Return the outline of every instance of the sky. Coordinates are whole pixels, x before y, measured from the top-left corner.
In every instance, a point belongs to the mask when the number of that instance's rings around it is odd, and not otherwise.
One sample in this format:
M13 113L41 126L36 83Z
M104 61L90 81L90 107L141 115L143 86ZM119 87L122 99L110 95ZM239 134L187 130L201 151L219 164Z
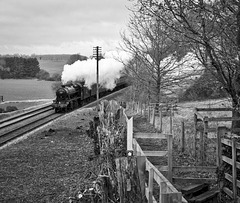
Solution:
M127 0L0 0L0 54L25 54L29 55L34 54L74 54L79 53L86 56L92 55L93 47L98 46L102 46L102 53L115 50L121 40L120 32L126 30L129 16L129 12L127 8L131 3Z

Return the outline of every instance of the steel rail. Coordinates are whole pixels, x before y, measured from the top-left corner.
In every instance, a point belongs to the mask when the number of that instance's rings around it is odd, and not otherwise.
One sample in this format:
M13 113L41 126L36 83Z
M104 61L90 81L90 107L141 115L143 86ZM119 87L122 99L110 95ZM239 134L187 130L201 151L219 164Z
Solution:
M41 107L31 110L21 113L17 114L13 116L7 117L9 118L1 119L0 121L0 125L6 122L8 122L15 119L22 117L31 113L33 113L39 111L39 110L52 107L51 105L47 105L42 107Z
M50 107L48 108L43 108L36 110L32 112L25 113L25 114L21 116L17 116L14 118L9 119L1 123L0 124L0 129L4 128L9 126L20 122L21 121L23 121L36 116L51 110L53 109Z
M0 145L2 145L8 142L9 141L13 140L13 139L21 136L32 131L37 128L41 127L41 126L46 124L55 119L62 116L64 114L56 114L55 112L50 114L49 114L43 117L37 119L24 125L13 129L5 133L0 135Z

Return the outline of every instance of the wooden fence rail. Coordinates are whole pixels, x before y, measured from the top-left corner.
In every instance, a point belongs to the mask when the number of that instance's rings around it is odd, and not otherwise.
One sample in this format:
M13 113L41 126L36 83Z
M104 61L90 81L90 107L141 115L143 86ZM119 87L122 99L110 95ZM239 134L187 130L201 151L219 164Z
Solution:
M217 128L209 128L209 122L213 122L230 121L236 121L240 120L240 118L238 117L225 117L227 116L221 117L211 117L205 116L199 113L200 112L205 112L226 111L231 112L234 110L231 108L195 108L194 113L194 122L196 127L198 122L203 122L204 126L204 133L207 134L209 132L216 132L217 130ZM237 132L236 130L235 128L235 132ZM197 127L196 130L198 130Z
M171 181L172 179L172 135L166 135L151 133L150 134L136 133L134 139L133 128L133 117L129 118L128 119L126 115L127 127L127 151L128 155L133 155L137 156L139 173L141 185L142 190L148 200L148 203L157 203L157 202L153 195L153 183L155 179L159 187L159 203L166 203L170 202L183 203L187 203L187 201L182 197L182 193L178 191L164 175L147 159L147 155L155 156L164 155L168 154L168 166L164 168L168 171L168 176ZM142 138L144 137L168 139L168 151L156 151L144 152L141 148L135 138L138 138ZM145 171L149 172L148 173L148 184L145 183Z
M218 140L219 146L218 150L220 154L219 155L219 164L223 164L221 163L224 162L232 166L232 175L228 174L230 173L225 173L225 179L232 183L232 191L228 188L224 186L222 188L224 192L234 200L234 202L240 202L240 198L237 194L237 188L239 188L240 190L240 180L237 180L237 169L239 169L240 171L240 162L237 162L237 150L240 150L240 143L237 142L236 137L235 138L233 133L230 138L224 138L224 136L226 132L226 128L220 127L218 129ZM231 153L231 157L233 158L230 158L224 155L222 155L222 144L229 146L232 149Z
M176 104L166 104L151 103L147 106L146 104L139 104L144 106L142 108L142 114L140 110L139 112L136 107L135 108L136 111L134 113L140 114L142 115L146 116L149 122L157 129L159 133L155 136L153 132L153 134L144 135L150 138L157 138L162 139L161 134L163 130L162 126L163 120L163 115L168 116L169 122L169 131L168 129L169 134L172 134L173 128L173 115L175 110L177 110L176 108ZM216 170L217 166L212 167L204 166L202 165L197 167L195 166L191 166L187 167L183 166L171 166L173 172L176 171L184 171L185 169L189 171L210 171L212 172ZM173 182L187 180L184 182L188 181L195 182L199 181L200 182L206 181L209 182L213 182L217 180L214 178L185 178L173 177ZM186 150L185 149L185 126L183 120L181 123L181 138L180 142L182 151ZM205 153L204 144L203 145L204 139L203 135L204 136L203 132L201 132L200 139L201 144L199 145L201 146L200 151L200 155L202 162L203 164L204 162L204 158L203 154ZM156 152L155 154L152 152L144 151L145 155L150 156L150 155L155 156L159 155L160 156L164 155L164 152ZM195 138L193 145L194 150L193 150L196 156L196 135ZM162 171L166 171L168 170L168 166L162 166L160 170ZM137 136L135 133L134 138L139 138L139 133ZM135 105L136 106L140 106L139 105L135 104ZM156 117L158 117L158 120L156 120ZM201 109L199 108L199 110L203 110ZM158 108L155 107L157 106Z
M159 186L159 202L162 203L174 202L179 203L187 203L187 201L182 197L182 193L177 190L171 183L146 157L146 155L141 148L135 139L133 139L134 153L139 157L144 157L145 159L145 169L141 169L148 171L148 185L144 184L145 190L145 194L148 200L148 203L157 203L157 202L153 195L153 180L155 180ZM143 174L144 172L140 173Z
M208 133L213 132L217 133L217 127L210 127L210 122L232 121L236 120L240 120L240 118L228 117L209 117L201 114L200 112L218 112L220 111L231 112L234 110L231 108L195 108L194 113L194 128L195 132L194 139L195 157L196 155L196 141L198 133L200 133L200 153L201 163L203 164L205 161L205 155L206 147L204 143L205 143L205 139L208 137ZM204 126L199 128L199 127L198 123L201 122L203 125ZM235 131L240 131L237 129L235 129Z
M172 147L173 137L170 133L169 135L160 133L134 133L133 135L134 139L140 138L143 139L149 138L152 139L163 139L167 140L168 146L168 150L166 151L145 151L143 152L145 156L151 156L151 157L155 156L162 157L167 155L168 157L168 165L166 166L161 166L160 170L163 171L167 171L168 173L168 179L171 183L172 181ZM137 151L135 150L133 151L137 153ZM134 142L133 143L134 145ZM142 157L142 154L141 155Z

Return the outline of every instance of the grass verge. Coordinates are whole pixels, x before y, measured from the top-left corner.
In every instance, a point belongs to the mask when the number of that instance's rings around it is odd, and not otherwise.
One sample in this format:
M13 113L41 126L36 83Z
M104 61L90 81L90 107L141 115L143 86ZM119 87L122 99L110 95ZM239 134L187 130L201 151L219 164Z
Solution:
M91 185L96 176L98 168L94 161L88 161L88 157L93 153L93 148L92 141L86 136L85 131L88 127L88 124L94 114L91 110L80 110L50 125L43 130L37 132L29 138L1 150L0 157L1 164L0 167L0 202L48 202L68 202L68 197L74 196L76 192L87 186Z

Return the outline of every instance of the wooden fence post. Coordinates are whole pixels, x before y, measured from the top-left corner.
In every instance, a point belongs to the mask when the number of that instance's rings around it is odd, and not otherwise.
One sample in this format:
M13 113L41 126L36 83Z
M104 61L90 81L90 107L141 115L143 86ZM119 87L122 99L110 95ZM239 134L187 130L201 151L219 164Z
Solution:
M160 105L159 106L159 111L158 109L159 113L159 132L162 132L162 124L163 126L162 121L162 109Z
M204 152L205 154L204 149L204 134L202 130L200 132L200 165L203 166L204 158Z
M194 144L193 149L194 147L193 151L194 149L193 154L193 155L196 159L197 155L197 135L198 131L196 130L195 129L194 135L194 139L193 143L194 141L193 146Z
M142 103L142 114L145 118L145 103Z
M137 114L139 114L140 110L140 102L137 102Z
M181 121L181 151L184 152L185 150L185 128L184 121Z
M151 119L150 108L150 104L148 107L148 120L150 123Z
M196 130L197 128L197 115L198 114L194 113L194 126ZM195 111L196 111L196 110L195 109Z
M169 134L171 135L168 135L168 179L171 183L172 181L172 149L173 135Z
M205 153L206 147L206 140L208 137L208 117L204 117L203 122L204 126L203 133L201 130L200 135L200 140L201 152L200 157L201 155L201 164L203 167L203 164L206 158L206 151Z
M237 138L233 137L232 142L232 179L233 183L232 181L233 185L233 196L234 202L237 202L237 170L236 161L237 157L236 152L236 139Z
M204 117L203 122L204 120L204 134L207 138L208 132L208 117Z
M160 182L160 193L159 202L162 203L167 203L167 202L164 195L165 194L168 192L167 189L167 183L165 182Z
M143 109L141 101L140 104L140 115L143 115L143 111L142 113Z
M131 117L131 118L127 120L127 153L129 152L133 152L133 117Z
M139 176L141 189L142 195L142 199L146 198L145 197L145 179L146 163L146 157L142 156L138 156L137 159L138 172Z
M154 105L153 110L153 125L155 129L155 123L156 117L155 116L156 110Z
M222 147L221 139L226 132L226 127L221 126L217 128L217 144L216 148L217 158L216 162L217 160L217 165L218 167L221 166L222 162L222 149L221 145Z
M197 135L198 131L197 126L197 114L194 113L194 144L193 148L194 148L193 150L193 154L196 159L197 153L196 152L197 148L196 150L197 142ZM196 112L196 109L195 110Z
M204 129L203 144L203 148L204 146L203 151L204 149L203 157L203 161L207 160L206 159L206 153L207 145L206 141L208 138L208 131L209 125L208 127L209 121L208 117L204 117Z
M174 133L173 132L173 120L172 109L172 105L170 108L170 134Z
M153 168L150 168L149 173L148 187L149 191L148 198L149 196L148 200L148 203L153 203L153 178L154 172Z
M152 123L154 127L155 125L155 108L153 106L152 112L152 116L150 121L151 125Z
M138 203L143 203L142 195L141 190L139 177L137 165L136 161L136 157L132 156L130 157L124 157L118 158L114 161L116 161L116 166L118 185L118 189L120 197L120 203L127 203L125 202L131 203L140 202Z
M143 106L143 115L145 118L146 114L146 103L144 103Z

